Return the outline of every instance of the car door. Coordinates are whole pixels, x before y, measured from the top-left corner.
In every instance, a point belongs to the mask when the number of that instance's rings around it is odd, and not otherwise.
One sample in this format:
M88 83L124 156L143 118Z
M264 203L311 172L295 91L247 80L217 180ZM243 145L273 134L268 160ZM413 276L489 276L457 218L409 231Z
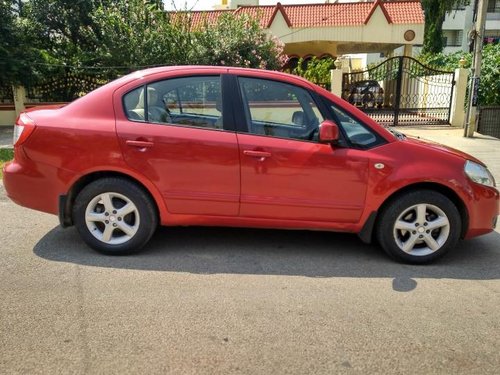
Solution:
M285 82L245 76L240 76L237 80L245 114L245 132L238 133L238 138L241 162L241 197L240 216L309 221L354 222L359 221L364 205L368 180L368 160L363 151L349 148L336 148L328 144L322 144L317 141L318 126L324 119L311 94L305 87Z
M234 216L238 214L240 189L240 169L236 133L222 128L224 114L220 104L223 93L220 75L194 75L194 76L172 77L144 84L126 92L114 104L118 106L116 125L118 137L126 163L135 170L151 180L159 189L170 213L182 214Z

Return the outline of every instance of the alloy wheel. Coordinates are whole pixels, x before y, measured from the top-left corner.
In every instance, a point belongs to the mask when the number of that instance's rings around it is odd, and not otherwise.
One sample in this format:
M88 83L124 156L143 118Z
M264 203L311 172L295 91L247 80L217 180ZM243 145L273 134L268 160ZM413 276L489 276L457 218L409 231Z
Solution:
M98 195L90 201L86 208L85 215L85 220L87 227L92 235L101 242L112 245L117 245L122 244L132 239L136 234L140 225L140 217L138 209L132 201L122 194L111 192L106 192Z
M396 220L394 225L393 232L395 241L398 247L406 253L415 256L426 256L439 250L446 242L450 233L450 222L443 210L436 206L430 204L422 203L410 207L403 211Z

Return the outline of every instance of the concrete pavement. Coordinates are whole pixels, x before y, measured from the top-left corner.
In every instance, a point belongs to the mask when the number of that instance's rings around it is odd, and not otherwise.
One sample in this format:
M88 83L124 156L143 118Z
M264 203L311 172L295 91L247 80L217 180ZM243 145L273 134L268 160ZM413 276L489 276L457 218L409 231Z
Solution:
M13 137L13 126L0 126L0 148L10 148L12 147Z
M495 232L473 240L461 242L446 258L430 266L409 266L393 262L375 246L364 245L355 235L315 232L211 228L166 228L159 230L143 253L134 256L112 257L99 255L83 245L74 228L60 229L56 217L16 206L0 193L0 374L362 374L498 374L500 367L500 317L497 310L500 305L500 234Z

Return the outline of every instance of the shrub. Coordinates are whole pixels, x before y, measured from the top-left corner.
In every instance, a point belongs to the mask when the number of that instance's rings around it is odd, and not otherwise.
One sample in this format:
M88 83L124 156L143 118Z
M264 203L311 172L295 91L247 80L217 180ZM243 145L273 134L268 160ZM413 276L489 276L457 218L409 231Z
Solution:
M484 46L482 53L481 76L479 91L479 105L500 105L500 44L489 44ZM446 54L442 53L436 54L423 54L417 57L424 64L443 70L452 70L459 67L459 61L463 58L465 61L465 68L471 68L472 64L472 53L457 52L452 54Z
M287 56L283 54L284 44L276 37L269 38L260 26L258 20L247 15L234 15L229 12L220 16L215 24L205 23L202 28L194 32L194 64L239 66L244 67L278 70L286 63Z

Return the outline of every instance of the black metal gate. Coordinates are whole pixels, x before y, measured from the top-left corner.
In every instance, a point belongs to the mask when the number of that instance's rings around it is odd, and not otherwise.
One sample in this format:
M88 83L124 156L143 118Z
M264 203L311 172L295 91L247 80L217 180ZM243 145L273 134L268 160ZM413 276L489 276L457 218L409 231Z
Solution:
M97 73L82 73L65 72L56 74L34 84L30 84L26 85L27 93L27 99L31 102L44 102L48 103L55 102L70 102L105 84L111 80Z
M453 92L455 81L454 72L442 71L425 66L415 59L410 57L401 56L390 58L373 68L360 72L344 73L342 95L345 100L358 107L378 122L384 125L440 125L449 124Z
M480 107L479 110L478 131L481 134L490 136L500 138L500 106L486 106L484 107Z

